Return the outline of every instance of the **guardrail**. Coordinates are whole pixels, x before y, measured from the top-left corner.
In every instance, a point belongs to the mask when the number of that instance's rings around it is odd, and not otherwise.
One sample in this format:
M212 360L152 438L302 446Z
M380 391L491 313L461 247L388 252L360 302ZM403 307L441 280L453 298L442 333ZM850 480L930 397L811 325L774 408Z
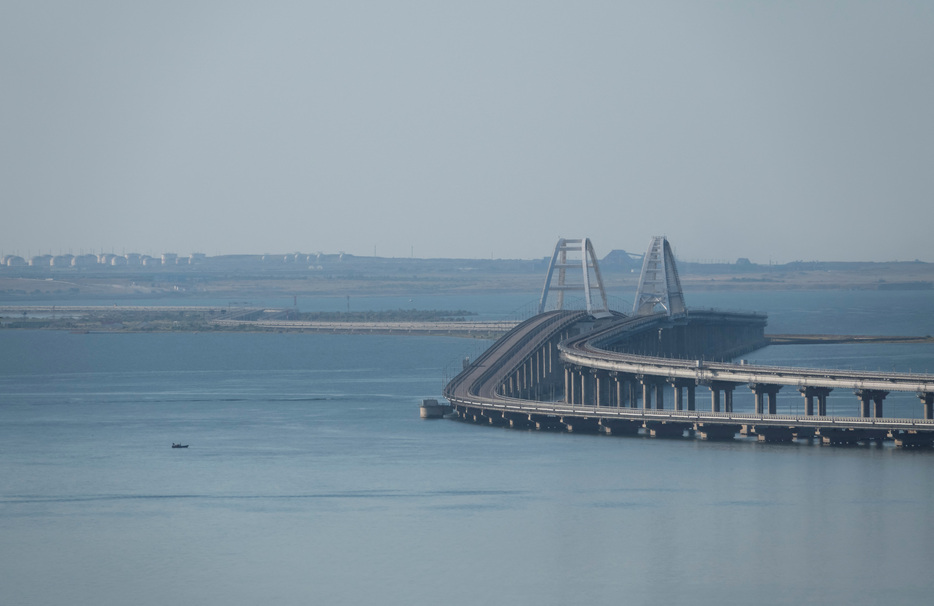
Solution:
M833 427L843 429L869 429L934 431L934 420L926 419L850 417L831 416L781 415L758 414L746 412L725 412L685 411L614 407L571 405L524 400L504 397L492 398L472 398L468 400L455 399L452 403L473 407L515 412L556 416L596 417L603 419L622 419L643 421L660 421L690 423L714 423L724 425L763 425L785 427L797 426L804 427Z

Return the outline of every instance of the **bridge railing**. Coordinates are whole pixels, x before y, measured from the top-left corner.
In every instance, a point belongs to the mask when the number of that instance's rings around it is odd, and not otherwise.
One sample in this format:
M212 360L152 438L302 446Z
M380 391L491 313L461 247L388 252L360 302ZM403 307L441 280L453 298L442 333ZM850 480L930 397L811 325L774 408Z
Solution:
M559 402L533 401L499 396L495 398L474 399L467 405L480 406L500 410L534 414L586 416L640 420L665 420L685 422L713 422L721 424L754 424L776 426L803 426L876 429L911 429L934 430L934 419L836 416L826 415L791 415L759 414L744 412L715 412L699 410L692 411L584 405L572 405Z

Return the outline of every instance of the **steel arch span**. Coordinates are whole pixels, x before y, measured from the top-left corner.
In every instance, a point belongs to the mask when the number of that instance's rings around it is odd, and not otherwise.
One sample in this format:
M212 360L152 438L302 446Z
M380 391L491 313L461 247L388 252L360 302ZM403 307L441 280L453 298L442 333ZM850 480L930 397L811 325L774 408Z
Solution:
M549 266L540 301L538 313L544 313L549 293L553 289L557 294L556 310L565 310L564 292L582 290L588 314L597 317L605 317L611 315L608 306L606 293L593 247L589 238L577 239L560 238L557 243ZM558 272L557 285L551 285L556 268ZM579 268L582 281L577 282L573 278ZM597 294L600 299L593 299Z

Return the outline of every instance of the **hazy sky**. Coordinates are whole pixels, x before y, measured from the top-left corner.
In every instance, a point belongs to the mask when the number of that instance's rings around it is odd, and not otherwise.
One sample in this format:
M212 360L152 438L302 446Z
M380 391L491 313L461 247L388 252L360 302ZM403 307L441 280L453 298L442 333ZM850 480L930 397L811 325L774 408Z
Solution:
M434 1L128 2L1 0L0 22L0 253L68 252L222 253L335 252L380 256L533 258L549 256L558 237L590 236L600 257L616 247L643 253L653 235L666 235L684 260L913 260L934 261L934 2L813 2Z

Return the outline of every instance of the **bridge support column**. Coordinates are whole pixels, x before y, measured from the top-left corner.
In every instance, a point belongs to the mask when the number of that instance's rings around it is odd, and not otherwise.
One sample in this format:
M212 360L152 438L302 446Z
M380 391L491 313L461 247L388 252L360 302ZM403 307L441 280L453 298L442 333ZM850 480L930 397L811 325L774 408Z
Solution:
M881 390L857 389L854 392L860 400L860 417L870 417L881 418L883 415L883 401L889 392Z
M877 418L883 418L883 406L884 398L888 395L888 391L878 391L873 394L873 416Z
M687 410L691 411L695 411L695 390L696 384L693 382L691 382L686 385L687 391Z
M564 381L565 391L564 404L571 404L573 400L572 399L573 383L570 376L571 372L569 367L565 365L564 372Z
M799 390L802 394L805 400L805 416L812 416L814 412L814 395L809 388L799 388Z
M934 419L934 393L922 393L917 394L923 405L923 419Z
M868 390L856 390L855 393L860 400L859 417L869 417L870 409L871 396Z
M820 416L826 415L826 403L827 397L832 389L825 387L800 387L799 391L805 399L805 415L810 416L815 415L814 398L817 397L817 407L816 414Z
M718 381L712 381L709 386L711 393L711 412L720 412L720 392L723 391L724 395L724 412L732 412L732 395L736 384Z
M594 394L594 406L610 406L609 373L599 369L591 369L589 373L593 376Z
M767 393L768 410L768 414L773 415L777 413L777 394L781 387L782 386L773 386Z
M827 416L827 398L832 388L818 388L817 398L818 396L818 410L817 414L820 416Z
M611 402L607 403L618 408L621 404L621 399L622 393L619 373L615 371L608 372L611 382L609 386Z
M643 375L637 375L637 378L641 385L642 389L642 395L643 409L652 409L652 392L653 392L651 379Z
M755 396L755 414L776 414L777 406L777 392L781 389L781 385L754 383L748 384ZM766 396L765 401L763 396Z
M578 380L580 388L580 392L577 404L583 405L587 405L588 392L587 387L588 375L582 367L579 371L579 375Z
M673 400L674 410L679 411L683 410L683 403L682 392L683 384L680 380L676 379L669 379L669 383L672 385L673 391Z

